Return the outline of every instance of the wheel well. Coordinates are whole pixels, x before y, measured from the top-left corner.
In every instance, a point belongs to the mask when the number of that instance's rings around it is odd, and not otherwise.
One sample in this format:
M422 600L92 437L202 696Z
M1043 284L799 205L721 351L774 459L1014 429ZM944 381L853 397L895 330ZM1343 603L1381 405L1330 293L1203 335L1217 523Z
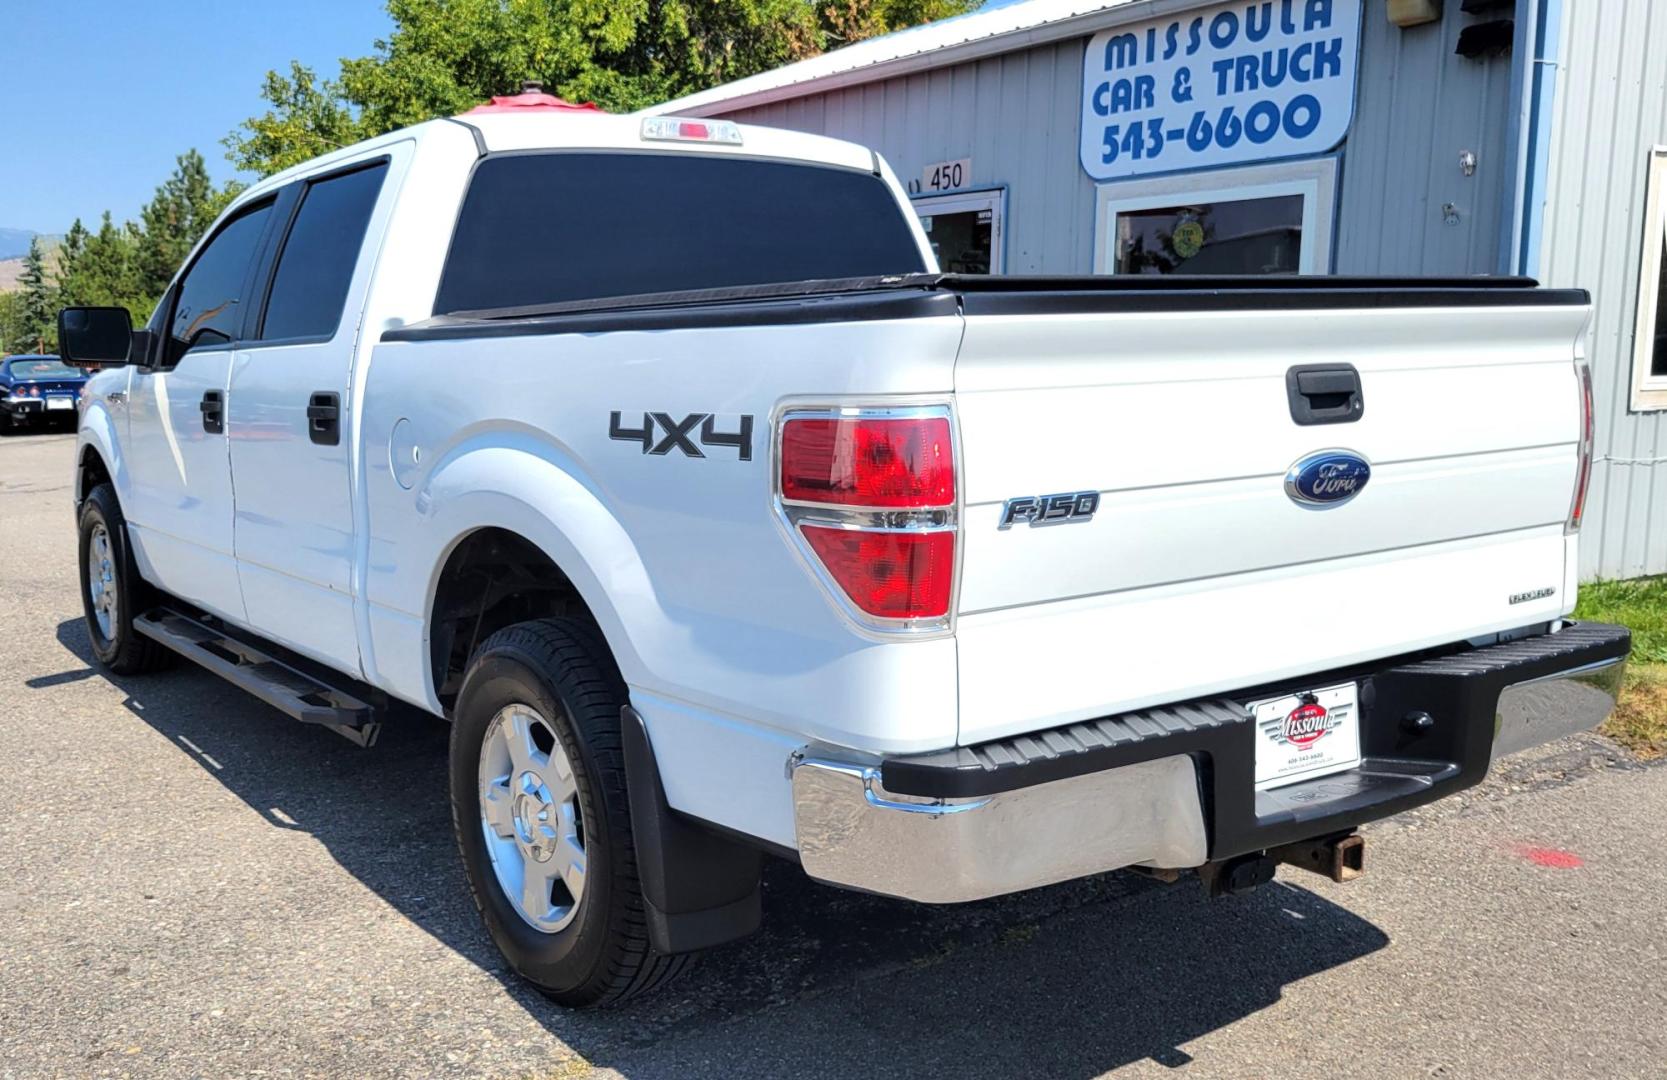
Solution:
M513 532L487 527L470 534L452 551L440 575L430 619L431 669L435 693L448 711L453 704L469 660L480 643L502 628L521 622L555 616L580 617L595 625L595 618L566 575L539 547Z
M89 446L83 452L80 458L75 496L77 504L83 501L91 491L101 483L111 482L111 473L96 448Z

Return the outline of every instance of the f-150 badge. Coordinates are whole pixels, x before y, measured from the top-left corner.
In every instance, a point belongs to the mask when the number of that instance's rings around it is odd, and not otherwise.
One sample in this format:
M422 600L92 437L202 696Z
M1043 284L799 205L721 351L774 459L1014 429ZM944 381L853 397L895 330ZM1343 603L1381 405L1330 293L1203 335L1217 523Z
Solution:
M997 529L1005 530L1021 522L1033 527L1088 521L1099 507L1100 496L1098 491L1081 491L1040 496L1026 496L1007 499Z
M664 412L643 412L641 427L623 427L621 411L611 411L609 423L609 439L639 443L643 454L665 456L675 449L691 458L703 458L707 456L702 448L735 448L739 461L750 461L752 457L752 439L753 415L741 413L735 431L718 431L716 418L713 414L693 413L676 420Z

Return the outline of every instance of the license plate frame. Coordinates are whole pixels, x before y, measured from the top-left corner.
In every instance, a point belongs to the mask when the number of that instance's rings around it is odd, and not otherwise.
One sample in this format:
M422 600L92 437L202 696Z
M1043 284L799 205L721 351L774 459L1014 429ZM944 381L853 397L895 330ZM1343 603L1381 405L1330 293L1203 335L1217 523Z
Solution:
M45 399L45 409L49 411L65 411L72 410L75 404L74 399L66 397L50 397Z
M1249 703L1256 743L1254 785L1259 792L1345 771L1360 765L1359 683L1349 682L1295 692Z

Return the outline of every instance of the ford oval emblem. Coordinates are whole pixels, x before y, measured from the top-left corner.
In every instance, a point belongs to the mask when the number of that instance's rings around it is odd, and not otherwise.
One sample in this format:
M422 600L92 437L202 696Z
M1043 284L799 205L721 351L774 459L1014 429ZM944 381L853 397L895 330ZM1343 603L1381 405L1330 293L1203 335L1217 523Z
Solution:
M1287 472L1284 485L1287 495L1299 505L1311 508L1326 508L1343 504L1356 496L1367 484L1371 475L1371 466L1361 455L1341 448L1312 453L1296 461Z

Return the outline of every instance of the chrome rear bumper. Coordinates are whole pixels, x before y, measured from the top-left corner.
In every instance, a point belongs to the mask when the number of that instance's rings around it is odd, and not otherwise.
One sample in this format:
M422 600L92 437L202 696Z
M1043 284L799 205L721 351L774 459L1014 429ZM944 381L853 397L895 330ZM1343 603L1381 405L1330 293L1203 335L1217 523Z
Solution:
M826 882L929 903L955 903L996 896L1136 864L1164 867L1192 867L1206 861L1207 843L1195 764L1190 756L1178 755L985 796L961 799L931 799L891 795L882 788L879 767L812 757L796 757L791 771L800 864L810 876Z
M1253 788L1258 733L1242 703L1229 697L1093 720L974 746L880 760L806 746L790 762L799 858L808 875L828 883L925 902L953 903L990 897L1134 865L1179 869L1340 832L1444 797L1482 781L1494 758L1600 724L1615 706L1631 639L1623 627L1569 623L1551 632L1370 669L1315 675L1312 686L1353 678L1362 686L1362 758L1358 767L1262 792Z

